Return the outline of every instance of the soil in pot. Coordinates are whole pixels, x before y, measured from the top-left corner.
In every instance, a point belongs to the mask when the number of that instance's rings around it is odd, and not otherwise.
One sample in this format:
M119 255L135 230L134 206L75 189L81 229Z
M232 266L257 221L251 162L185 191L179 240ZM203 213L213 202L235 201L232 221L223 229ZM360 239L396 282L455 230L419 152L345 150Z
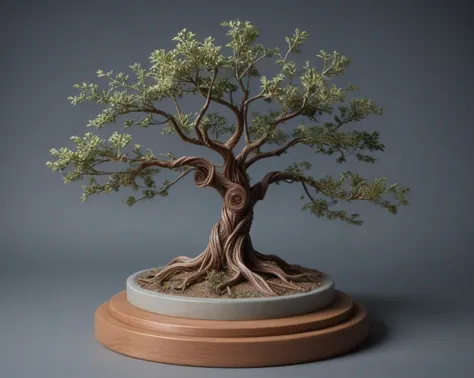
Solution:
M248 282L244 281L239 283L220 292L216 289L219 284L231 278L226 272L220 272L212 271L208 273L206 277L183 290L177 288L189 274L193 272L186 272L178 274L165 282L160 283L149 279L161 270L161 268L154 268L144 272L137 277L137 284L144 289L170 295L207 298L247 298L270 297L267 295L263 294ZM278 287L280 280L276 277L261 275L272 287L277 296L302 293L311 291L322 285L322 279L310 281L298 281L297 284L300 290L296 290Z

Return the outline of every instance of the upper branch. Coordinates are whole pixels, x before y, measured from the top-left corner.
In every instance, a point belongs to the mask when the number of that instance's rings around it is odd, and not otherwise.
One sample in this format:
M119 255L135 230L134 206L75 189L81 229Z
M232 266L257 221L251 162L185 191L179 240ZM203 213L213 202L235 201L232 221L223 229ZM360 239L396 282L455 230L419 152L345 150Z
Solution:
M249 91L244 88L241 78L239 78L238 81L241 89L243 93L240 106L238 110L237 121L237 125L236 129L234 133L227 141L225 144L231 151L235 147L240 140L244 131L245 125L245 110L248 97Z
M238 155L237 159L240 163L245 162L249 154L254 151L257 150L266 143L270 139L268 134L263 137L256 140L251 143L246 145ZM298 116L303 112L307 102L308 98L305 97L300 108L288 114L283 113L275 119L272 125L272 129L276 128L279 124L283 123Z
M244 165L246 169L256 162L262 159L277 156L279 156L284 153L290 148L300 143L303 143L304 139L302 138L295 138L281 147L277 149L271 151L265 152L260 152L256 153L253 157L246 161Z
M209 107L212 100L212 89L213 89L218 70L216 68L213 73L206 98L206 101L197 118L194 125L196 133L199 137L207 146L216 151L220 153L224 158L224 159L228 159L230 152L227 147L223 144L217 141L213 141L209 138L206 127L202 128L202 133L200 127L201 122L205 114Z
M148 112L157 114L162 116L168 120L171 124L174 130L180 138L184 141L192 144L204 146L205 144L202 140L190 137L187 136L183 131L176 120L176 118L172 115L159 109L153 107L147 110Z
M210 96L211 101L216 103L222 105L230 110L234 113L236 117L239 117L240 113L239 108L231 103L219 97L213 96L211 92L211 98ZM191 83L198 92L205 98L207 98L207 94L205 90L206 88L201 85L196 78L189 77L187 80Z
M265 96L261 93L257 94L259 95L254 96L246 101L244 105L243 117L244 123L245 135L246 145L248 145L251 143L248 122L248 115L249 105L253 102Z
M209 107L211 102L211 99L212 91L217 74L218 70L216 68L213 73L212 77L207 94L205 103L200 112L194 123L195 131L199 138L203 140L208 144L210 144L210 142L205 129L204 129L202 134L199 128L201 121Z

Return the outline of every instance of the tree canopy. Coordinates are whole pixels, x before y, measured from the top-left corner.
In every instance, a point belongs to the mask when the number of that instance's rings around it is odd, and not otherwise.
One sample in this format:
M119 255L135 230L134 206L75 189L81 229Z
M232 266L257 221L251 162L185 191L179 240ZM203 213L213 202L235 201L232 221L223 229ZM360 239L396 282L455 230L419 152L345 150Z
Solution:
M199 41L193 32L183 28L174 38L175 47L170 50L158 49L152 52L146 67L139 63L130 64L128 73L98 70L97 77L103 84L88 82L74 85L79 94L68 98L73 105L88 101L103 105L102 111L85 126L99 130L110 124L122 124L123 131L114 131L107 140L91 132L69 138L75 143L75 149L64 147L51 149L50 153L55 159L45 164L54 171L62 172L64 183L86 179L81 200L85 201L93 194L117 192L123 186L140 193L124 200L129 206L141 200L168 195L169 188L191 171L202 169L202 157L177 157L171 153L155 154L152 150L133 143L128 130L134 127L160 129L161 134L174 134L182 141L214 150L224 158L224 165L234 164L244 172L258 161L286 153L295 145L305 145L315 153L333 156L339 164L352 157L363 163L374 163L377 159L370 153L385 150L377 131L360 131L349 127L369 116L382 114L382 110L374 100L363 97L347 99L349 92L357 91L358 87L349 83L345 89L331 83L331 78L342 75L350 64L350 59L338 52L318 51L314 61L298 65L294 59L310 35L296 28L294 34L285 38L284 48L269 48L259 43L259 31L250 22L235 20L221 23L226 30L227 43L222 47L211 37ZM337 177L313 178L305 173L312 167L310 161L296 162L286 169L269 173L251 187L262 200L269 184L283 182L300 182L309 201L304 207L317 216L343 220L356 226L362 223L358 214L348 214L343 210L330 210L331 203L365 200L396 213L399 206L408 204L406 197L409 189L396 184L389 184L386 178L365 179L355 172L344 171ZM185 96L200 96L203 102L202 108L192 114L181 111L180 100ZM157 185L155 177L163 168L179 172L176 180ZM263 60L272 60L279 72L271 77L261 74L259 66ZM276 109L266 112L251 110L258 101L269 103ZM230 120L218 112L208 112L211 102L233 115ZM100 167L110 163L126 164L126 169L104 170ZM240 151L235 150L242 137L246 143ZM309 190L323 195L326 199L315 198ZM292 130L284 126L291 121L296 122ZM263 152L263 145L274 145ZM97 182L99 177L107 178L105 182ZM171 106L163 106L166 99ZM393 200L384 199L389 194Z

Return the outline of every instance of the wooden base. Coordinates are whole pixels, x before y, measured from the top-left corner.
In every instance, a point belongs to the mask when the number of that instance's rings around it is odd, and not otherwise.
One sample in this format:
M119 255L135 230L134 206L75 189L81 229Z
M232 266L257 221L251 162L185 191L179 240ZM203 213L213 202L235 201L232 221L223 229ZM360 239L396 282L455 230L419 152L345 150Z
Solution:
M320 360L348 352L361 343L368 335L369 324L367 311L342 292L336 292L334 299L330 306L317 312L305 315L278 319L243 321L223 321L191 319L166 316L145 311L132 306L126 299L126 294L124 290L97 308L95 316L95 336L100 343L113 351L137 358L159 362L181 365L216 367L255 367L285 365Z

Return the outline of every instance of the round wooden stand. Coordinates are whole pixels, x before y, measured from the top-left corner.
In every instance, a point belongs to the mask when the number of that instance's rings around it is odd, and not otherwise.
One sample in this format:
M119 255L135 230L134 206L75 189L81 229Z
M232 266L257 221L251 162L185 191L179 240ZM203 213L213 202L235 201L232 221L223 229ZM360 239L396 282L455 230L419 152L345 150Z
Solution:
M329 307L311 314L278 319L243 321L222 321L182 318L160 315L136 308L127 301L125 290L114 296L111 300L98 307L95 316L95 336L100 343L113 351L137 358L159 362L181 365L216 367L255 367L285 365L319 360L346 353L361 343L367 337L369 328L368 315L365 309L356 303L348 295L336 291L334 300Z

